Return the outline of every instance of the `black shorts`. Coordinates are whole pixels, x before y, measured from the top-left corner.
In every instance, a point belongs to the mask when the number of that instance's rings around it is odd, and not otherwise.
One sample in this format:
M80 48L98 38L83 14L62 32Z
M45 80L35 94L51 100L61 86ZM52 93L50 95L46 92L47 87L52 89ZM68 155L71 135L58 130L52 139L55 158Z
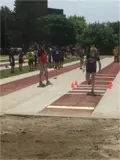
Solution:
M23 59L19 59L19 64L22 64L23 63Z
M56 60L53 62L58 63L59 63L59 60Z
M60 62L64 62L64 57L62 57L61 59L60 57Z
M13 62L9 64L13 67L15 66L15 63Z
M96 65L91 65L93 64L89 65L91 64L87 65L86 66L86 72L89 73L96 73L97 68Z

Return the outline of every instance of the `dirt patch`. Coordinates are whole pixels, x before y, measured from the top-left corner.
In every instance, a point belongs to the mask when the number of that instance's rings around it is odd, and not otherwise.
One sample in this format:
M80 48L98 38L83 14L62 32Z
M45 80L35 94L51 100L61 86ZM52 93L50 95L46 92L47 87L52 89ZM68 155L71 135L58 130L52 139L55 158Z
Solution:
M116 160L120 158L119 152L120 146L120 134L119 130L120 124L120 120L104 119L94 119L72 118L48 117L18 117L7 116L0 118L1 124L1 160L8 160L12 159L17 160L23 160L21 159L28 160L26 159L33 160L39 160L37 159L44 160L85 160Z

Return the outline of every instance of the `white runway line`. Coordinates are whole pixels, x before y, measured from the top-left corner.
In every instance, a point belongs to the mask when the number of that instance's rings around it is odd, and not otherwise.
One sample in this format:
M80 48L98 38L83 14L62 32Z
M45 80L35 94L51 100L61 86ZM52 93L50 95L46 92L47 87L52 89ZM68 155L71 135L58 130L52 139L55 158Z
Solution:
M98 86L96 87L95 85L95 89L99 89L106 90L107 88L107 86L105 87ZM82 89L83 88L88 89L92 87L90 86L80 86L76 88L81 88Z
M65 94L74 95L87 95L87 93L77 93L69 92ZM105 94L101 93L103 94L100 93L100 95L104 96L103 95ZM104 93L105 93L105 92L104 91Z
M107 87L109 85L95 85L95 87ZM79 88L80 86L85 87L92 87L86 84L80 84Z
M95 80L95 82L99 82L103 83L104 82L109 82L107 83L111 82L107 80L108 81L100 80Z
M84 90L80 89L80 90L75 89L77 90L73 89L75 90L71 90L76 92L80 91L78 92L83 91L87 91L88 92L92 90L90 89ZM95 92L105 92L107 90L95 90Z
M112 76L116 77L116 74L96 74L97 77L99 75L104 77L105 76Z
M97 76L94 78L101 78L99 79L109 78L107 79L114 78L112 79L116 78L112 76L113 77L109 77L105 76L106 77L101 76Z
M79 110L94 110L96 108L92 107L85 107L71 106L49 106L46 108L51 109L66 109Z

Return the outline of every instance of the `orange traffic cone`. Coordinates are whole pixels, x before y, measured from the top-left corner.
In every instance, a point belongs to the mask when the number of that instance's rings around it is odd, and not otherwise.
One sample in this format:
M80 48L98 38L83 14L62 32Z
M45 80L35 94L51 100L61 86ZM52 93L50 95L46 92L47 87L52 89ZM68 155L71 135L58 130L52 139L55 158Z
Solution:
M113 82L109 82L108 87L108 89L112 89L113 84L111 83Z
M75 86L74 82L72 82L71 86L72 90Z
M78 84L78 81L75 81L75 85L77 88Z

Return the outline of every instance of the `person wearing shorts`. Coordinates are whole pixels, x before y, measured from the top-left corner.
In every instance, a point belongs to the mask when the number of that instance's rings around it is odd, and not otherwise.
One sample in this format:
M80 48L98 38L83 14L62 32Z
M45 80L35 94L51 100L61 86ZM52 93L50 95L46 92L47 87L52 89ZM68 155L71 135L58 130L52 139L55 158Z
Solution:
M48 52L48 58L49 66L51 69L52 65L52 47L49 47Z
M113 51L114 57L114 62L119 62L119 48L117 47L115 47Z
M38 54L39 46L36 42L34 45L34 65L36 69L37 67L37 58Z
M80 69L82 69L84 60L84 50L80 47L82 46L78 46L77 51L80 58Z
M82 69L84 61L84 55L80 56L80 69Z
M14 73L15 71L15 62L14 53L14 49L12 47L9 52L9 60L11 68L11 73Z
M53 60L55 64L55 69L59 69L60 67L60 49L59 51L58 47L54 47L53 54Z
M60 55L60 67L63 68L64 58L64 52L63 48L61 48Z
M91 90L90 95L94 95L93 96L95 95L94 91L95 81L95 77L97 69L97 65L96 62L98 62L99 66L99 72L101 69L101 64L99 55L95 46L92 46L90 49L90 53L87 54L86 59L84 63L83 72L85 68L86 65L86 79L88 83L88 85L92 85L92 86Z
M44 49L40 49L42 50L39 50L38 55L38 63L40 71L39 78L39 86L37 87L45 87L45 84L42 83L43 72L45 74L46 84L47 85L51 85L50 81L48 79L48 72L47 63L48 65L47 58L47 54Z
M18 57L19 61L19 69L21 72L22 68L23 62L23 57L24 55L22 51L23 50L19 51Z
M29 48L29 52L27 54L28 59L29 71L33 71L33 67L34 57L34 53L32 48Z

